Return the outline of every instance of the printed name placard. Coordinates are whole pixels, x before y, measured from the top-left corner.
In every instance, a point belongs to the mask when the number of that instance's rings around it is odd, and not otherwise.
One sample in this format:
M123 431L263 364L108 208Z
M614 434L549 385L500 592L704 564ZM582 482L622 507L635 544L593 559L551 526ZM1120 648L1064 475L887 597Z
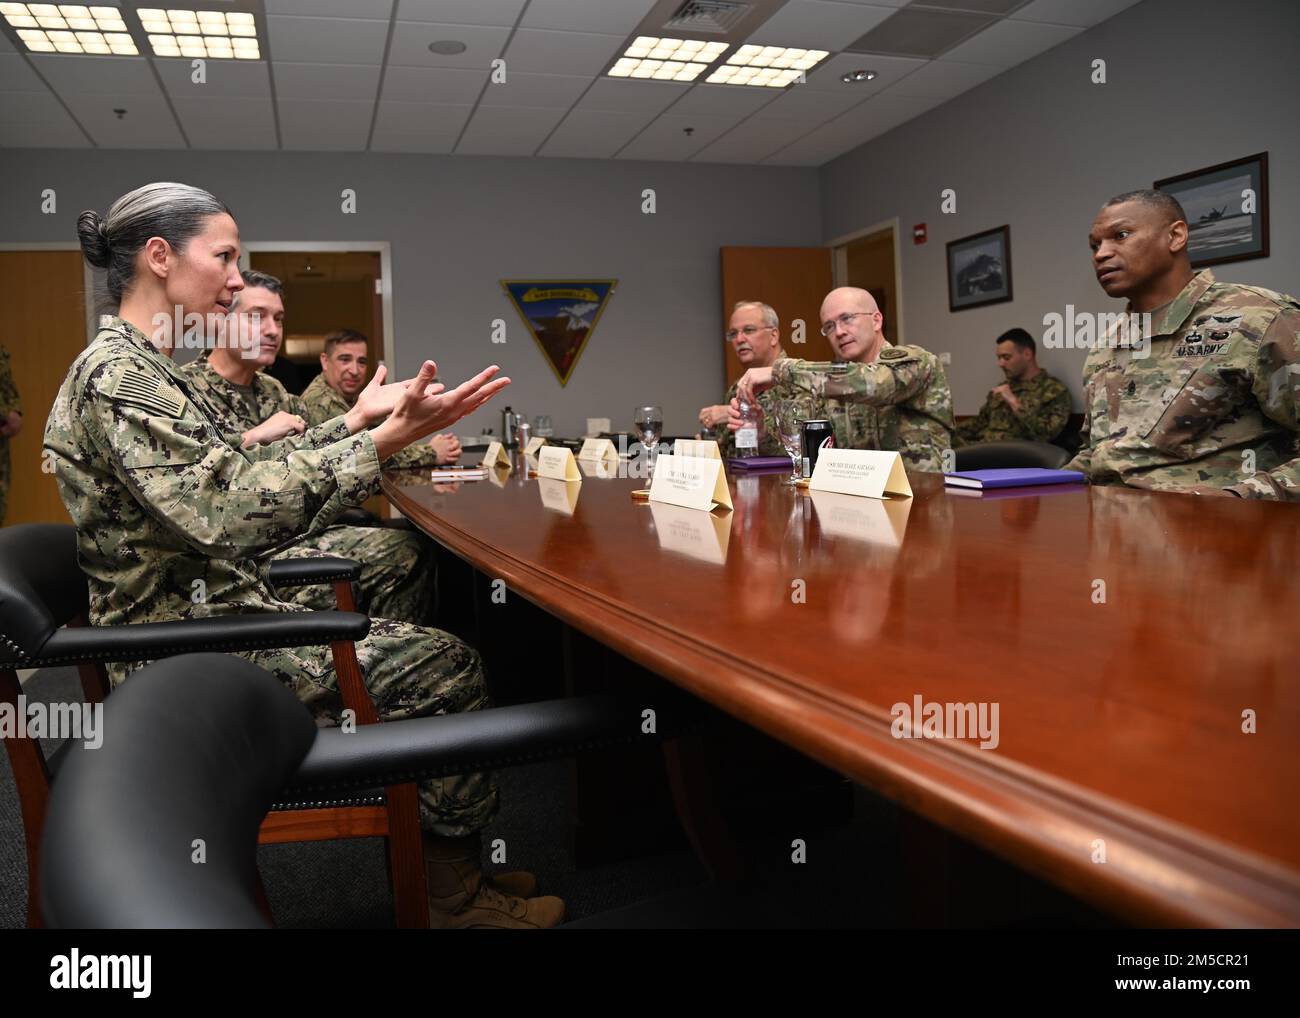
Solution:
M578 455L578 459L589 460L611 459L617 462L618 452L610 439L585 439Z
M895 451L840 449L828 448L821 450L809 484L810 489L877 498L882 498L887 494L911 497L912 493L900 455Z
M607 479L617 477L619 472L619 464L617 458L613 460L606 459L578 459L578 465L584 477L593 477Z
M571 516L575 510L581 489L581 484L541 476L538 480L538 488L543 506L548 509Z
M544 446L538 452L538 477L564 481L581 481L581 476L571 450L562 446Z
M725 563L733 513L707 514L665 502L652 502L650 506L657 535L661 548L716 564Z
M814 505L821 532L827 535L843 537L875 545L897 548L901 545L912 503L912 499L865 499L834 492L810 490L809 495Z
M508 469L512 469L511 460L499 441L491 441L484 455L481 466L491 468L502 466Z
M722 461L662 454L657 458L649 498L651 502L664 502L689 508L709 511L719 506L733 509Z
M673 455L680 456L688 456L721 460L722 456L717 441L708 439L680 439L674 444Z
M533 437L529 439L524 451L528 455L536 455L538 450L547 444L545 437Z

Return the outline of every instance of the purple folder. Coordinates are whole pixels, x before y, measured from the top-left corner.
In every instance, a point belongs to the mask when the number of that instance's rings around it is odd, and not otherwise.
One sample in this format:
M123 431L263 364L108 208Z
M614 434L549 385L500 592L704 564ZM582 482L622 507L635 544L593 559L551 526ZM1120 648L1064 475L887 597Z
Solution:
M957 472L945 474L945 484L949 486L984 490L1035 485L1083 483L1086 479L1084 474L1077 471L1040 468L1000 468Z
M758 456L746 458L732 458L727 460L727 465L732 468L744 470L767 469L779 468L792 471L792 462L790 456Z

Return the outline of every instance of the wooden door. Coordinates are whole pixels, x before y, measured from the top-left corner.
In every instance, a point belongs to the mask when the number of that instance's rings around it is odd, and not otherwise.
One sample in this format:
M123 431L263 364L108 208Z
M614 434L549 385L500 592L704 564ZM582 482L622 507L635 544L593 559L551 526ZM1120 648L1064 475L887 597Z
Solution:
M740 362L723 338L733 305L742 300L762 301L772 306L780 319L782 344L789 357L825 361L833 357L829 342L819 333L821 301L832 288L832 254L829 248L754 247L722 247L721 254L723 304L717 338L724 349L728 385L742 374ZM796 333L793 323L803 321L803 342L795 342Z
M71 522L60 498L54 474L41 471L43 432L54 399L73 360L87 344L83 266L80 251L0 251L0 304L6 311L6 329L0 341L8 352L23 411L23 429L9 442L12 475L5 525L35 522Z

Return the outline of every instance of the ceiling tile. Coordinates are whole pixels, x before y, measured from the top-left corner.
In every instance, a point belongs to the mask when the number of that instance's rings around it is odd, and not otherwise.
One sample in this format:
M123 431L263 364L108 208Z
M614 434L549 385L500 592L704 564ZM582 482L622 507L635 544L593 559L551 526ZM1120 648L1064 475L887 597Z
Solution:
M994 16L974 13L938 11L918 8L913 6L899 11L858 39L846 44L844 48L856 52L927 57L936 56L996 21Z
M269 99L226 97L216 101L206 98L178 97L172 101L193 149L246 150L267 150L277 148L273 108Z
M438 22L446 24L464 24L513 27L526 0L398 0L398 19L404 21L417 21Z
M385 70L382 96L384 100L437 102L450 104L475 103L490 73L483 66L477 69L398 67L390 66Z
M15 52L15 47L6 36L0 33L0 52Z
M1134 5L1139 0L1034 0L1034 2L1010 15L1012 19L1086 28L1091 27Z
M572 0L531 0L521 22L521 27L592 33L628 34L643 20L658 0L600 0L596 2L576 3Z
M328 64L290 63L277 60L274 69L277 98L336 100L374 100L378 90L381 68L377 66Z
M954 11L971 12L1004 16L1025 1L1023 0L911 0L910 7L917 8L936 8Z
M982 64L972 64L943 60L936 60L918 69L887 89L885 94L910 97L949 99L964 92L1001 73L1003 68Z
M376 131L382 130L391 133L418 134L428 132L455 136L461 131L473 109L473 105L447 105L427 103L380 102L375 127Z
M15 52L0 53L0 91L19 91L46 92L48 88L23 57Z
M427 133L410 134L376 129L371 144L371 151L395 153L414 153L447 154L451 152L456 142L457 133L445 134Z
M395 0L264 0L267 15L313 15L323 17L388 20ZM141 6L167 6L141 2Z
M744 86L697 84L672 109L672 114L702 114L708 116L728 116L734 118L744 117L774 101L779 90Z
M792 86L796 88L837 91L847 90L864 97L880 91L926 63L925 59L877 55L843 53L829 59L807 76L806 82ZM877 71L878 77L869 81L853 83L845 83L840 80L844 73L861 69Z
M4 124L1 148L91 148L91 144L77 127L70 117L64 114L64 120L51 122L14 124Z
M337 18L270 16L266 20L272 60L277 61L316 63L382 64L389 25L388 20L366 20Z
M147 60L142 57L97 56L60 54L56 55L34 54L29 59L59 95L99 93L161 95L160 89Z
M825 155L823 161L850 150L925 112L939 104L941 100L878 95L832 121L817 128L795 143L795 147L810 153Z
M99 146L106 148L183 148L185 143L171 111L162 95L157 93L153 95L137 94L72 94L64 96L69 108ZM128 111L120 121L113 111L119 107Z
M617 154L619 159L667 160L682 161L708 145L737 123L733 117L700 115L682 116L666 114L657 118ZM691 128L692 134L686 135L685 128Z
M528 155L533 153L564 115L564 111L556 110L480 106L476 111L456 148L456 153L473 154Z
M980 63L1007 68L1027 60L1078 34L1083 29L1019 21L1002 21L945 54L945 59L961 62Z
M206 63L204 81L197 84L193 79L193 66L189 59L169 59L155 58L153 62L168 94L174 97L182 96L195 98L234 97L270 99L269 67L265 61L210 60Z
M518 29L506 53L507 69L545 73L598 74L621 49L625 41L624 35L605 35L529 29Z
M894 13L895 9L890 7L848 4L818 0L789 0L780 9L744 41L754 44L823 49L833 52L839 51Z
M617 112L601 110L574 110L562 122L538 154L546 156L607 159L635 137L639 131L647 125L655 114L644 112Z
M45 122L56 123L62 119L72 123L67 112L57 98L47 91L38 93L5 91L0 93L0 124L35 124Z
M479 101L484 105L569 109L592 81L590 77L580 76L539 74L515 71L508 72L504 82L490 82Z
M277 101L284 149L309 150L364 150L374 109L374 102L285 99Z
M389 55L389 66L409 66L435 68L457 68L481 70L490 68L491 61L498 58L510 34L510 28L500 27L398 22L396 26ZM428 48L431 43L444 40L457 41L466 44L466 51L453 55L434 54Z
M773 102L765 106L755 114L755 119L771 118L778 119L797 119L806 118L809 124L822 123L835 117L865 100L870 93L848 90L836 92L814 90L796 87L786 90Z
M582 98L575 109L604 111L659 113L684 95L691 86L685 83L674 82L634 81L606 78L597 80Z

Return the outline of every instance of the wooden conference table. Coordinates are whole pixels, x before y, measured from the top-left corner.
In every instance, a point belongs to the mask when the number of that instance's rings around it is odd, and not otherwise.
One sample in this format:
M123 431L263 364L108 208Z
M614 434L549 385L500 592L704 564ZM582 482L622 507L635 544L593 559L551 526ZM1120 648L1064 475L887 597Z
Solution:
M631 500L645 479L587 477L572 495L518 471L506 478L447 486L416 472L389 473L383 489L404 515L457 556L569 625L743 721L1108 911L1142 924L1282 926L1300 925L1300 679L1296 643L1300 606L1300 516L1294 506L1100 488L1022 489L1011 498L952 494L937 475L913 474L914 498L888 502L794 491L781 474L730 478L734 512L705 513ZM921 702L998 704L997 746L981 749L979 739L895 738L891 707Z

